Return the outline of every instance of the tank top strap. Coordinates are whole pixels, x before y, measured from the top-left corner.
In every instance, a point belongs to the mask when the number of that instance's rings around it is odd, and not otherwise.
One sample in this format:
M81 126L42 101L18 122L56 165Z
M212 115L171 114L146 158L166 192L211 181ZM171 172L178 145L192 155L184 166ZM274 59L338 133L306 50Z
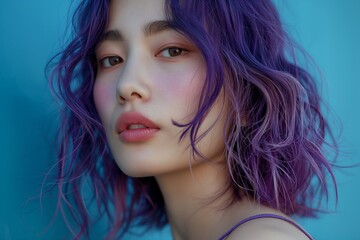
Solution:
M241 225L247 222L255 219L266 218L273 218L285 221L291 224L297 228L302 232L311 240L313 240L313 239L309 233L294 221L292 220L279 215L273 214L258 214L249 217L242 220L236 224L229 230L218 239L219 240L223 240L227 238L233 231Z

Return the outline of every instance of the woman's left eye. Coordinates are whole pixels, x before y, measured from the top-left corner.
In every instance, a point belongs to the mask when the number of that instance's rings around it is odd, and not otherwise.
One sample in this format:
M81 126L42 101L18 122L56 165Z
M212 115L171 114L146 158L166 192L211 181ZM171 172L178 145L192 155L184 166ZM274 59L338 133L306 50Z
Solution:
M166 48L161 51L158 55L159 56L167 58L172 58L182 55L185 51L186 53L186 50L178 47L168 47L170 48Z

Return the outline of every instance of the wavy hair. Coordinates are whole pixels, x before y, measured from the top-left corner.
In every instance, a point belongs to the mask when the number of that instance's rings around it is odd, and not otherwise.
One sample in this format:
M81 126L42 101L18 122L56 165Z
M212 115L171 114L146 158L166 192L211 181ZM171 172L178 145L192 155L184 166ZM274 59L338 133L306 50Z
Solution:
M315 216L321 203L316 201L317 196L328 195L327 174L337 189L326 148L337 152L337 146L321 108L322 102L315 80L310 73L297 64L296 46L284 30L276 9L270 0L249 1L211 0L166 0L164 8L165 14L172 27L186 36L198 47L206 62L206 80L202 91L197 114L191 121L185 124L173 123L184 130L180 138L190 137L193 151L197 155L196 143L201 137L198 132L202 119L210 109L223 88L230 106L226 123L225 136L226 158L230 182L223 189L232 191L232 202L247 197L290 215ZM106 238L121 236L135 223L150 227L163 227L167 222L162 195L154 178L131 178L122 173L116 164L107 144L104 128L96 111L92 93L96 72L95 46L100 40L109 20L109 0L85 0L80 2L73 17L73 35L66 48L52 59L53 68L49 80L51 89L62 104L59 133L58 170L58 206L66 220L68 212L80 227L76 230L69 225L75 239L89 235L89 226L93 220L88 212L88 203L84 202L85 195L82 189L85 181L91 184L91 200L95 200L100 217L107 216L112 224ZM328 136L332 144L324 140Z

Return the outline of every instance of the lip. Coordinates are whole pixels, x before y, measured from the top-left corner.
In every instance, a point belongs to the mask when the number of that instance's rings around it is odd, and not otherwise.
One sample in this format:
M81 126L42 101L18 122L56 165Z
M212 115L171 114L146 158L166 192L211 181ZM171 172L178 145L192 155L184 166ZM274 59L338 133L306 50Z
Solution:
M155 123L146 117L141 114L137 112L126 112L121 114L116 123L116 130L119 135L121 141L131 143L144 142L150 139L155 136L160 129ZM140 124L145 126L147 128L128 129L129 126L134 124Z

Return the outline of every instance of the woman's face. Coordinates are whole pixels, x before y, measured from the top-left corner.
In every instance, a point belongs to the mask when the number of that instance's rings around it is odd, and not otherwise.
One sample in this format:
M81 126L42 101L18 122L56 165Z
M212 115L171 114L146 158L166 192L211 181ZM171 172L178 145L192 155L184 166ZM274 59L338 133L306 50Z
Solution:
M183 141L179 141L182 128L175 126L172 120L185 124L195 116L205 78L206 67L205 62L197 47L184 36L168 27L163 10L164 2L161 0L113 0L110 6L110 20L103 39L98 45L96 51L98 62L98 68L94 90L94 98L97 110L104 125L111 151L118 165L125 174L136 177L154 176L187 169L193 161L189 135ZM197 148L208 160L218 160L223 158L224 144L223 131L226 114L223 110L223 94L216 103L203 121L199 133L205 132L212 124L216 123L210 132L197 144ZM205 163L197 161L195 165Z

